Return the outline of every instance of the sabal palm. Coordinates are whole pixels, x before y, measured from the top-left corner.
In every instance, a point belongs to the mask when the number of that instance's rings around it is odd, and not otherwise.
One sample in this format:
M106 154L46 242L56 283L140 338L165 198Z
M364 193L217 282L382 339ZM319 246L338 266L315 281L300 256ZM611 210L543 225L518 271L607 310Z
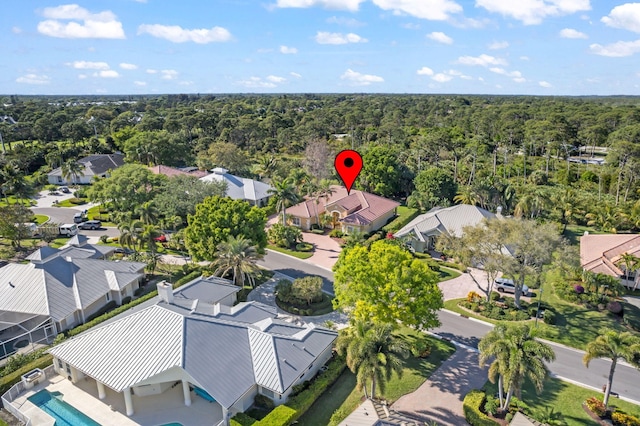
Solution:
M220 243L217 247L215 255L216 260L212 263L215 275L224 276L230 273L232 274L234 284L243 287L247 281L251 287L255 287L255 277L258 273L259 269L256 263L262 256L257 251L256 246L252 245L251 241L241 236L229 236L226 242Z
M5 164L0 171L0 176L3 182L3 192L5 192L5 188L17 196L22 192L22 188L26 183L22 172L18 166L10 162ZM6 200L8 205L8 198ZM6 198L6 192L4 197Z
M585 354L583 358L584 365L588 368L590 361L596 358L604 358L612 360L609 372L603 403L607 407L614 375L617 364L619 360L624 360L631 363L637 363L640 358L640 339L629 332L620 332L609 329L605 329L592 341L587 345ZM640 365L635 366L640 368Z
M317 186L314 194L316 219L316 223L320 226L320 219L318 209L318 205L321 199L324 199L325 203L336 191L333 187L330 180L322 179Z
M542 389L544 381L548 374L548 370L545 363L555 360L555 354L551 347L535 339L535 330L528 325L522 324L509 325L505 324L498 324L495 328L482 338L478 346L480 353L480 365L484 367L490 358L496 357L489 368L489 378L493 383L497 374L499 378L499 385L506 387L506 397L500 406L503 410L509 407L510 400L513 394L519 395L525 378L530 378L539 393Z
M140 236L141 231L144 225L142 222L143 221L135 220L121 223L117 226L120 232L119 242L122 247L135 248L137 243Z
M148 225L151 224L155 224L158 220L159 214L158 210L155 205L152 201L149 201L144 203L138 207L137 212L143 222Z
M459 191L454 197L453 200L456 203L460 204L477 205L481 204L481 198L479 194L470 186L463 186Z
M62 177L67 181L71 181L72 185L74 185L77 183L76 180L82 173L85 167L78 162L74 160L69 160L61 165L61 169Z
M603 231L608 232L617 233L617 229L620 225L621 217L619 209L615 206L611 204L606 204L602 205L598 205L597 210L586 215L588 220L587 225L596 227Z
M273 188L268 190L268 194L274 197L276 201L276 209L282 211L282 223L286 225L286 207L290 206L298 202L299 198L292 183L288 178L280 181L273 181L272 184Z
M531 220L536 217L545 209L549 202L548 194L542 187L524 194L518 201L515 207L514 216L519 217L528 216Z
M620 256L620 260L619 264L624 265L625 269L625 276L628 284L630 272L636 269L640 264L640 258L630 253L624 253Z
M157 225L151 224L144 224L140 231L138 240L140 249L146 246L148 250L152 253L156 253L157 249L157 244L155 240L157 238L161 235L161 233Z
M396 372L401 378L403 370L403 360L409 356L409 348L406 342L393 334L393 326L389 324L373 324L369 322L357 321L350 327L342 331L337 339L336 348L339 354L346 354L346 360L348 368L356 375L358 387L364 390L366 397L366 384L371 381L371 398L375 397L376 385L384 392L386 382L391 379L392 373Z

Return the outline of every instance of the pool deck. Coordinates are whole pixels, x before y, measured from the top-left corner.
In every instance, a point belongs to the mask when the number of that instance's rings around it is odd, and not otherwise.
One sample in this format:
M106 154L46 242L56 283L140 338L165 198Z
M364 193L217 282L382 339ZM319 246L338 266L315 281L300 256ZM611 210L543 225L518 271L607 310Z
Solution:
M22 394L12 403L31 419L34 425L50 426L54 424L53 418L26 399L45 388L50 392L60 392L63 396L63 400L88 416L103 426L156 426L175 422L187 426L209 426L218 424L222 419L222 413L220 405L216 403L210 403L192 393L192 403L190 407L185 407L181 386L170 389L159 395L140 397L133 395L134 415L130 417L125 416L124 396L106 387L106 397L103 401L98 398L97 386L93 379L87 378L75 384L60 376L56 376L46 382L38 385Z

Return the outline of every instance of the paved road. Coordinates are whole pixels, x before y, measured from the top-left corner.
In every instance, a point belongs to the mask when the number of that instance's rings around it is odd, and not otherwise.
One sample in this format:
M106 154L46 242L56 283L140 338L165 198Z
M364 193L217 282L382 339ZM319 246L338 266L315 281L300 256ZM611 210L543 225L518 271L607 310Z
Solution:
M553 344L557 360L549 365L552 374L588 386L599 389L606 383L610 365L609 361L598 359L592 361L588 370L582 363L583 352L573 349ZM486 334L491 328L489 325L461 317L457 314L441 311L439 315L442 325L432 331L444 337L450 338L466 345L476 348L480 338ZM297 259L274 252L268 252L261 264L265 267L296 278L306 274L319 275L326 281L322 288L326 291L333 292L333 276L331 272ZM640 402L640 371L623 364L617 364L612 390L627 398Z
M36 214L42 214L50 217L50 222L61 224L74 223L73 218L74 214L81 212L83 209L47 207L36 208L36 207L31 210ZM103 235L107 235L110 237L119 236L120 234L117 228L113 227L104 227L96 231L86 230L79 230L79 233L88 237L96 237L98 238Z

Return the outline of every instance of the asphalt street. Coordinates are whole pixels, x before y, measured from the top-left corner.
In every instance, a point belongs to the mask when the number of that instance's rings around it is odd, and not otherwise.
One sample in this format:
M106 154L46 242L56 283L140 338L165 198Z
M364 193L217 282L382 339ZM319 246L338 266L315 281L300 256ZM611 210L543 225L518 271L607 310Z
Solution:
M552 375L600 390L607 379L611 362L603 359L596 359L591 362L589 368L585 367L582 361L584 352L549 342L552 346L556 355L556 360L548 365ZM442 310L439 314L441 326L431 331L441 336L475 348L481 337L491 330L491 325L462 317L457 314ZM275 252L269 251L261 263L265 267L295 278L307 275L321 275L324 281L323 290L333 293L333 275L330 271L309 264L303 261ZM640 371L624 364L618 364L615 373L612 390L623 397L640 402Z
M51 222L61 224L74 223L73 218L74 214L81 212L82 209L47 207L35 207L31 209L34 213L49 216ZM92 231L90 230L79 230L80 234L90 237L99 237L103 235L107 235L110 237L118 236L120 234L117 228L113 227L107 228L103 227L101 229Z

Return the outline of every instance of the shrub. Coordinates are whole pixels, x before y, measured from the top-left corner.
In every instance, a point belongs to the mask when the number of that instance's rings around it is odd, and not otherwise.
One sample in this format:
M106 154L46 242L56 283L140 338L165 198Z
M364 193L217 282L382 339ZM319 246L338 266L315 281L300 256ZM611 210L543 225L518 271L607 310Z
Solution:
M115 237L111 237L110 240L111 242L115 243L119 241L119 236L113 236Z
M606 413L606 408L603 402L599 400L599 399L595 397L591 397L586 400L585 403L591 412L592 412L600 417L603 417Z
M106 244L108 242L109 236L107 235L103 235L99 237L99 241L104 244Z
M623 308L622 304L620 302L616 301L612 301L607 304L607 310L612 313L618 315L622 314Z
M513 418L514 414L510 412L505 416L505 419L509 424Z
M294 226L286 226L278 223L270 227L267 233L268 240L277 246L285 248L289 248L298 242L302 242L303 238L302 233L300 229Z
M272 410L275 406L275 405L272 399L264 395L257 393L254 399L254 405L257 407L262 408L266 410Z
M499 300L501 297L500 293L496 292L497 291L492 291L490 295L490 300L494 302Z
M422 339L415 340L411 349L413 356L417 357L424 358L430 355L431 351L431 345L427 340Z
M337 238L341 238L345 235L344 234L340 229L333 229L329 234L330 237Z
M310 382L311 381L307 380L303 382L293 386L290 395L290 397L292 397L307 389L310 385Z
M122 298L122 305L125 305L129 303L130 301L131 303L132 298L129 296Z
M614 425L627 426L640 426L640 420L638 417L630 415L620 412L614 412L611 416Z
M258 426L286 426L290 425L295 418L297 414L295 410L285 405L281 405L277 407L261 420L253 425Z
M463 412L468 423L473 426L495 426L499 424L490 418L479 409L484 405L486 395L483 391L477 390L473 390L465 396L463 403Z
M478 303L482 298L478 293L474 291L470 291L467 295L466 300L471 303Z
M52 364L52 357L49 353L27 364L11 373L5 374L0 378L0 395L4 394L7 391L15 384L21 381L21 376L26 373L36 368L40 368L43 369L48 366Z
M81 198L74 197L69 199L68 198L69 203L76 205L79 205L86 204L86 200Z
M312 229L311 232L312 233L320 235L323 235L324 233L324 229Z
M554 325L556 324L556 315L554 311L549 310L545 310L543 320L545 324Z
M86 190L84 189L78 189L73 193L74 197L84 199L82 198L87 198L86 194Z
M576 285L575 284L574 289L577 294L583 294L584 292L584 287L580 285Z
M495 415L499 407L499 400L496 398L492 396L486 396L486 401L484 405L484 411L489 414L494 415Z
M237 413L230 421L230 426L249 426L254 425L257 421L257 420L247 414L243 413Z
M115 300L112 300L109 302L93 314L87 317L86 320L88 322L108 312L113 310L118 306Z
M298 243L296 246L296 250L299 251L304 252L308 252L313 250L313 245L308 243L302 242L304 243Z

